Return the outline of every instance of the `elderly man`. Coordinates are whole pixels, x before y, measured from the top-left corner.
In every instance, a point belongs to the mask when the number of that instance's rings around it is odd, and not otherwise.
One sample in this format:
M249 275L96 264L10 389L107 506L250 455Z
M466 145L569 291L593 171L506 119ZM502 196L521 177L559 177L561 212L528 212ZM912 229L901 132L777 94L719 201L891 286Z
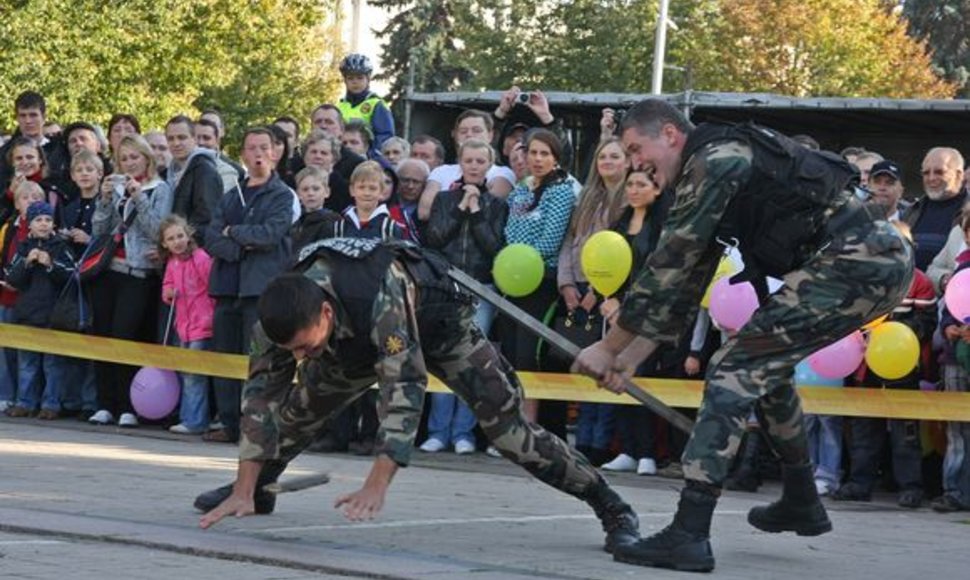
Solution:
M916 247L915 259L917 268L926 271L936 255L943 249L956 217L967 198L967 191L963 188L964 170L964 158L956 149L945 147L934 147L927 153L922 163L923 184L925 195L917 200L901 219L910 226Z
M888 218L891 221L899 220L900 215L899 202L904 192L901 171L897 164L889 160L883 160L872 166L869 178L870 189L873 201L885 207Z

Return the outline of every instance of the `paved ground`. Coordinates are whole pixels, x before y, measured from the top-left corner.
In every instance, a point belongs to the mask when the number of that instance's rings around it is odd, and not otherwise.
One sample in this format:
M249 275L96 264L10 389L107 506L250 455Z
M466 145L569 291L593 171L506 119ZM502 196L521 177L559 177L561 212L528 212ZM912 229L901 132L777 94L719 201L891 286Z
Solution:
M281 497L275 515L227 521L209 532L199 531L191 500L198 492L230 481L235 467L234 447L178 438L149 428L124 432L61 421L52 424L29 420L0 419L0 574L5 578L210 578L214 577L287 579L331 577L403 578L686 578L690 575L618 565L599 549L603 537L592 514L580 502L547 488L504 461L485 457L421 456L415 465L399 473L381 518L369 524L349 524L331 507L334 497L359 487L369 468L368 460L349 456L308 454L291 466L292 476L328 470L334 479L329 485ZM942 516L929 510L907 511L895 507L888 496L870 504L830 505L836 532L812 539L758 533L745 523L745 510L776 495L779 489L770 485L761 494L726 494L713 523L719 579L833 578L932 579L966 578L970 567L970 513ZM654 532L668 523L677 497L677 481L624 475L610 478L639 511L644 532Z

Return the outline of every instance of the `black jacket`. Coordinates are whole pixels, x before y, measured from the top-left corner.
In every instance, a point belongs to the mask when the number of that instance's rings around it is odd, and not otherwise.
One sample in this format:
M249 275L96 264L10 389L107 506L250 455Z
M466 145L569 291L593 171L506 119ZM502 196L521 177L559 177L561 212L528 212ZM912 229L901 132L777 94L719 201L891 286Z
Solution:
M294 259L303 247L317 240L334 237L335 231L335 224L343 220L339 214L324 208L318 211L306 212L293 224L290 230Z
M174 188L172 213L183 216L196 230L198 243L203 244L203 233L210 222L214 211L223 195L223 183L212 157L206 154L193 154L189 160L182 176L178 183ZM164 180L168 178L167 171Z
M504 245L504 230L508 215L508 205L484 190L480 198L481 211L474 214L457 209L464 194L461 188L439 193L435 198L427 224L422 235L426 247L438 250L456 267L482 282L492 282L491 269L495 256Z
M19 245L16 255L7 268L6 282L18 290L18 298L13 310L14 322L34 326L45 327L49 325L50 317L54 304L75 268L74 258L67 243L54 235L46 241L28 237ZM51 255L51 267L46 267L36 262L26 263L27 253L38 247Z

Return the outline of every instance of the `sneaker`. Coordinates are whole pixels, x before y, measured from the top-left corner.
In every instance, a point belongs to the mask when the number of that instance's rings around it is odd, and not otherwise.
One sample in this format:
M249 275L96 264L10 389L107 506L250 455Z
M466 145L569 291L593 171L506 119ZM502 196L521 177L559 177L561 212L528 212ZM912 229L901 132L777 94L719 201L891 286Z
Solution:
M951 495L945 494L933 500L930 505L933 511L940 513L949 513L961 511L966 511L970 508L961 504L956 498Z
M899 494L897 502L900 507L911 509L917 509L921 507L923 501L924 495L921 490L911 489L909 490L904 490Z
M638 462L636 473L639 475L643 475L652 476L657 474L657 467L654 459L648 457L646 458L641 458Z
M600 468L607 471L622 472L632 472L636 470L638 466L638 461L626 454L622 453L611 461L600 466ZM654 473L657 467L654 464Z
M0 400L0 413L5 413L7 409L11 407L13 403L10 401L4 400Z
M137 417L132 413L122 413L118 421L118 426L124 428L131 428L138 427L139 423Z
M168 430L172 433L183 435L194 435L202 433L202 430L196 429L192 429L182 423L170 426Z
M436 453L444 450L446 446L445 443L438 439L433 437L429 437L419 448L420 450L427 453Z
M475 453L476 449L475 444L470 441L466 440L460 440L455 443L454 448L456 454L461 455L467 455Z
M502 456L498 449L492 445L489 445L487 448L485 453L489 456L495 458L501 458Z
M114 422L114 418L113 414L109 410L101 409L94 413L88 420L89 423L97 425L106 425L110 424Z
M817 493L819 497L826 497L832 494L834 490L834 485L828 481L820 479L815 479L814 483L816 488Z
M210 422L207 428L208 431L216 431L224 429L224 425L219 421Z

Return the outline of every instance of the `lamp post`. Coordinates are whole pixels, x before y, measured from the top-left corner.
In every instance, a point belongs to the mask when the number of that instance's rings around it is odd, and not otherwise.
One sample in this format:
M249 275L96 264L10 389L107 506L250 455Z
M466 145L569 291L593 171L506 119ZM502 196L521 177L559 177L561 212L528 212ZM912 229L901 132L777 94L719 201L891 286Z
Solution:
M660 95L662 91L663 74L665 54L666 32L668 21L668 12L669 0L660 0L660 6L656 28L653 64L652 86L651 91L653 95Z

